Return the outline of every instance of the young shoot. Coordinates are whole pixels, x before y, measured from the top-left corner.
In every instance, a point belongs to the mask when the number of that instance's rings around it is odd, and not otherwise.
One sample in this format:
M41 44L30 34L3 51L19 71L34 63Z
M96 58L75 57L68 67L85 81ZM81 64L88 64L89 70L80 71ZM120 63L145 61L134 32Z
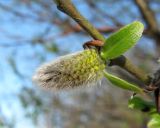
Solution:
M33 81L37 84L42 86L46 88L58 89L75 88L75 87L91 85L93 83L95 83L100 80L103 76L103 71L105 68L105 64L103 60L100 57L95 49L86 49L88 50L81 51L76 53L63 56L54 61L43 65L37 70L35 75L33 77Z

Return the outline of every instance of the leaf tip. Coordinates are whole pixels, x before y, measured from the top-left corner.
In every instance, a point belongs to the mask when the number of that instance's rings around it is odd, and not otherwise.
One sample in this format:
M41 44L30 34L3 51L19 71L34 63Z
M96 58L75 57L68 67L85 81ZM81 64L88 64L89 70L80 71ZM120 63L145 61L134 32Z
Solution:
M138 21L134 21L133 24L135 24L140 31L143 32L144 28L144 26L142 22Z

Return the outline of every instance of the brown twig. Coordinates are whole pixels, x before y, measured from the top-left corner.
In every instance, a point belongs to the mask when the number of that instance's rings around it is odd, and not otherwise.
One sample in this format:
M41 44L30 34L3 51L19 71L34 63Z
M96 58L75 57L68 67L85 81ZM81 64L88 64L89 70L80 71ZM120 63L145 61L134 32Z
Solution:
M135 0L135 2L139 9L142 15L145 22L146 22L147 26L151 33L157 32L158 30L158 25L156 21L156 19L154 13L149 6L149 2L148 2L145 0Z
M96 28L95 30L95 27L90 24L88 20L87 20L82 16L71 2L70 0L55 0L55 1L57 4L57 8L61 11L65 13L75 20L83 29L87 32L95 39L102 40L100 41L105 41L105 37L98 32Z
M82 16L72 3L71 0L55 0L58 9L68 15L72 18L87 32L96 40L101 40L99 41L105 42L105 37L101 34L99 32L96 28L93 27L91 23ZM122 56L121 56L116 59L112 60L113 62L114 60L114 65L117 65L123 68L124 69L129 72L140 80L144 82L144 83L148 83L150 79L149 79L148 75L147 75L140 69L130 62L130 59L129 61L126 57ZM123 62L121 63L123 63L123 65L119 63ZM125 61L122 61L123 59ZM118 62L117 60L118 58Z

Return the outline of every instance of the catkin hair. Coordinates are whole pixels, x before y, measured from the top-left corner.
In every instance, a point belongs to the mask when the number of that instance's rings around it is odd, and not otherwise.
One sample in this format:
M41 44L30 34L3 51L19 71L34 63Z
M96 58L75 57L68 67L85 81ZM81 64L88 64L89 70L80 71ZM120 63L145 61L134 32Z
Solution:
M103 71L105 67L104 61L102 60L95 49L89 49L82 51L72 54L67 55L60 57L56 60L49 63L43 65L38 68L34 76L33 77L33 81L38 85L42 86L46 88L56 89L60 89L73 88L81 86L86 86L91 84L99 80L103 77Z

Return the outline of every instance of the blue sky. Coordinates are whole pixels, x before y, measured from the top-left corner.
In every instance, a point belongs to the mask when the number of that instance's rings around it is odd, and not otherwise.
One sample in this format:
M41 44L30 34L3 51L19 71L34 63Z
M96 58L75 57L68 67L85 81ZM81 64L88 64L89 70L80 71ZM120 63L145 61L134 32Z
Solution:
M0 47L0 73L1 71L0 78L0 111L7 121L12 122L12 121L16 122L15 125L16 128L30 128L34 127L32 124L31 120L25 118L24 114L24 110L21 104L17 95L24 85L25 86L33 88L32 87L32 83L31 79L32 75L37 67L41 62L36 58L38 53L39 54L43 55L47 62L48 61L53 59L58 55L56 55L49 53L46 56L46 51L42 46L38 44L34 46L27 44L28 45L5 47ZM44 30L48 25L48 24L39 23L39 24L32 21L27 21L21 22L21 20L14 19L13 15L4 11L3 12L0 8L0 16L2 20L0 22L0 30L3 30L0 34L0 38L1 38L0 44L6 44L13 45L16 43L25 43L27 42L23 42L23 39L18 39L21 41L17 42L11 38L9 38L8 35L13 35L19 37L25 37L24 39L28 40L32 39L32 37L36 36ZM78 49L82 49L81 44L77 45L73 45L72 49L70 46L70 42L65 41L66 39L62 38L57 40L57 42L63 42L63 48L60 49L64 50L67 49L67 51L73 52L77 50ZM16 63L18 71L24 75L28 77L24 79L21 79L23 78L17 76L8 62L10 58L14 59ZM71 40L77 44L78 44L79 41L75 41L77 40L72 36L68 36L66 40ZM5 4L10 6L13 3L10 1L5 1L5 0L0 1ZM26 8L21 7L21 11L26 13L30 13L29 10L24 9ZM59 33L58 29L57 30L56 27L53 28L55 35Z
M22 87L26 86L31 88L33 87L31 79L32 75L37 67L42 62L36 58L38 54L46 59L44 61L49 61L57 57L57 55L50 53L46 52L45 48L38 44L33 46L30 44L26 45L9 47L0 47L0 76L0 113L2 113L8 121L12 121L12 119L16 120L16 128L32 128L32 124L30 120L26 119L24 116L24 111L18 98L17 95ZM0 9L0 44L11 44L20 43L18 44L24 43L23 41L15 42L14 38L10 38L6 35L13 35L18 37L23 35L27 40L32 38L38 36L38 34L42 32L49 24L40 23L36 23L30 20L25 21L21 22L21 20L14 19L12 14L5 12ZM84 37L72 35L68 35L67 37L56 39L56 43L62 51L66 50L69 52L74 52L82 49L82 43L92 38ZM27 77L22 79L22 78L17 76L8 62L9 58L14 58L17 66L18 71ZM89 18L90 18L90 12L84 10L87 10L87 6L83 4L83 5L79 4L78 9L81 10L82 14ZM123 23L129 23L132 21L139 19L139 18L134 19L129 17L125 20L122 18L126 17L122 15L118 19ZM101 4L102 9L108 8L108 12L113 13L111 5L105 5ZM1 0L0 2L10 6L13 1L11 0ZM25 13L30 14L29 9L28 11L24 6L20 7L21 11ZM52 30L55 35L59 33L59 31L56 26L50 26L54 28ZM148 47L154 47L151 42L145 39L141 39L147 42ZM132 7L132 12L137 12L136 8ZM141 42L139 45L143 47L147 45ZM118 8L114 11L119 11L118 5L114 5ZM110 21L108 21L105 23L112 25ZM97 23L96 26L101 25ZM81 1L75 1L75 3ZM125 4L131 4L130 2ZM72 41L72 46L70 45ZM63 42L63 47L61 46ZM65 14L60 14L63 15Z

